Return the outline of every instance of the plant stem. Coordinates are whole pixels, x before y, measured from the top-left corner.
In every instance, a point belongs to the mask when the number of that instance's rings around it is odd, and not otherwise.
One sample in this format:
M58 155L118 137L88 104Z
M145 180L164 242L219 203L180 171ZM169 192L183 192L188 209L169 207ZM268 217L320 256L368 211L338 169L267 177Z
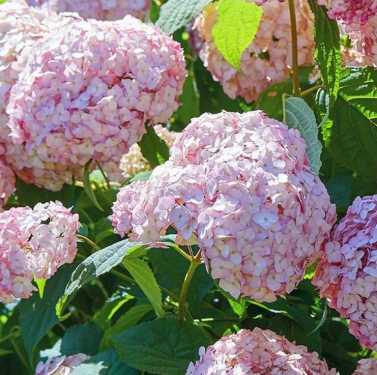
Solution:
M8 339L12 339L16 338L20 335L20 331L18 330L13 332L12 332L5 336L0 339L0 344L8 340Z
M301 97L302 97L312 92L324 87L323 85L318 85L313 87L312 87L306 90L301 93Z
M188 291L189 287L190 284L196 269L201 263L194 261L192 261L188 270L185 277L182 287L181 293L179 299L179 318L182 322L184 320L184 316L185 304Z
M77 234L77 238L81 239L88 243L89 244L96 250L100 250L100 247L91 240L85 236Z
M298 70L298 54L297 31L297 25L294 0L288 0L291 24L291 32L292 54L292 60L293 80L294 96L300 97L299 71Z
M108 177L104 171L101 165L97 162L96 163L96 164L104 178L106 182L107 188L110 189L111 189L111 185Z

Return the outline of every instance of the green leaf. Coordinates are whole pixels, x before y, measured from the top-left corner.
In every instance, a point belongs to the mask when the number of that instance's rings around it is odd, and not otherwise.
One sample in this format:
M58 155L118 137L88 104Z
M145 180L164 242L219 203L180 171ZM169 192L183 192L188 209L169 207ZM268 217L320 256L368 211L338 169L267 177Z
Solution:
M113 268L120 264L125 256L140 256L147 247L148 245L132 242L126 239L96 252L87 258L80 264L77 267L74 271L66 288L64 295L60 298L56 307L56 314L61 318L62 318L61 314L65 306L68 297L78 291L82 286L108 272Z
M136 258L131 259L129 258L125 258L122 263L123 265L128 271L142 290L154 308L158 317L164 317L165 313L162 307L162 296L161 291L158 285L154 275L152 271L146 262L140 259Z
M241 67L240 63L242 54L252 42L258 30L263 11L262 7L258 6L254 3L248 3L244 0L223 0L218 3L217 10L217 23L212 32L215 44L220 53L222 54L227 62L241 72Z
M309 157L309 164L313 172L318 175L321 165L321 157L322 145L318 138L318 130L315 115L313 111L303 99L294 97L290 97L285 100L285 122L290 128L299 129L301 136L305 141L307 145L306 150Z
M143 156L150 164L153 167L157 166L164 163L169 157L169 149L165 141L158 136L152 126L146 125L146 132L142 138L138 143L140 149Z
M43 298L44 291L45 285L47 280L45 279L39 279L34 276L34 282L36 283L38 290L39 295L42 300Z
M102 351L110 347L112 343L111 342L112 337L117 334L121 332L129 329L136 325L144 315L153 310L152 306L148 304L142 305L137 305L133 307L120 317L113 326L106 330L103 338L100 345L100 350Z
M145 181L149 180L150 176L152 172L153 171L148 170L147 171L143 171L138 173L128 180L127 183L131 183L135 181Z
M335 104L330 110L329 116L322 128L322 132L325 144L331 154L340 165L356 173L362 179L366 181L376 181L377 161L377 71L372 68L358 68L352 67L342 69L341 74L340 87L337 100ZM324 111L322 103L318 103L323 112Z
M86 193L93 203L99 210L103 211L103 209L98 202L93 190L92 185L90 179L90 167L93 160L91 159L85 164L84 179L84 189Z
M79 366L73 370L72 375L138 375L140 372L124 364L122 360L119 357L115 349L109 349L94 356L84 363Z
M202 332L200 328L186 322L181 322L173 318L164 318L140 324L126 331L114 336L113 340L117 349L120 358L127 364L142 371L145 371L156 374L169 375L181 375L185 373L190 362L198 359L198 351L200 347L209 345L209 340Z
M245 302L241 300L240 303L236 302L232 300L228 300L229 303L231 307L235 314L237 314L241 318L245 311Z
M323 78L326 88L330 95L330 106L332 106L335 102L339 88L341 63L340 40L340 36L338 25L336 20L330 19L327 15L326 6L319 6L316 0L309 0L310 7L315 17L314 31L315 37L315 57Z
M101 328L93 322L88 321L83 325L77 325L69 328L65 333L62 339L61 346L61 353L69 356L75 354L82 353L90 355L94 355L98 353L99 346L103 335L103 332Z
M76 265L66 265L58 270L58 272L50 279L46 283L43 300L36 294L29 298L21 301L19 305L20 313L19 324L20 322L21 333L25 346L30 358L32 358L33 351L35 347L46 333L59 321L55 311L55 306L61 296L64 292L65 287L70 277L72 272Z
M161 6L159 19L156 23L156 26L162 29L167 35L173 34L177 30L183 26L187 25L206 5L212 2L212 0L170 0Z

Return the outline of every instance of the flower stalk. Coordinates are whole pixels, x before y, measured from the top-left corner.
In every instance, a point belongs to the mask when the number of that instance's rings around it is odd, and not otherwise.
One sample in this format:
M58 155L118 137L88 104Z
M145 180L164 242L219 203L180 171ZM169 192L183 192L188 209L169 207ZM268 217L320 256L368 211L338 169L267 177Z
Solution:
M300 97L299 71L298 70L298 53L297 30L297 23L296 18L295 5L294 0L288 0L291 24L291 32L292 54L292 60L293 82L293 93L295 97Z

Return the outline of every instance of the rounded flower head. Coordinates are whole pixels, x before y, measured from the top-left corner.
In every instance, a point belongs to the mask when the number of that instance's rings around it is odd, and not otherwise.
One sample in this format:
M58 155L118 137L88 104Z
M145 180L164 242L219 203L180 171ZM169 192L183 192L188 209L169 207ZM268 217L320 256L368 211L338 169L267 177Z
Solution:
M377 359L375 358L370 358L366 359L363 359L358 362L358 365L355 371L352 375L375 375L377 372Z
M147 25L128 15L122 21L104 22L92 20L76 22L45 38L33 48L27 64L13 89L7 109L10 119L8 124L11 140L7 146L6 158L22 180L53 190L59 190L65 182L72 183L73 177L81 178L84 166L91 158L102 164L110 162L119 163L122 155L128 152L130 146L138 141L145 131L145 123L166 122L178 106L177 99L181 93L184 80L187 73L182 49L179 44L152 25Z
M310 375L314 374L319 375L336 375L336 369L329 370L327 363L319 359L317 352L310 353L305 346L297 345L280 336L269 330L263 330L255 327L253 331L242 329L236 334L229 335L222 338L214 344L205 349L202 347L199 352L200 358L195 364L191 363L187 370L186 375L240 375L244 374L253 375L268 374L291 375L295 374Z
M349 331L358 338L362 345L373 350L377 350L377 243L377 195L362 198L358 197L348 209L347 214L333 230L330 241L325 245L325 255L319 264L312 283L319 288L321 296L327 298L330 306L338 311L342 317L350 320Z
M258 31L254 40L244 52L241 59L241 68L243 73L239 72L227 62L216 48L212 34L212 30L217 21L217 12L215 3L207 6L195 22L203 43L200 56L204 63L215 79L220 82L226 94L233 99L241 95L248 103L257 99L258 95L271 85L289 78L291 71L291 59L290 20L288 4L274 0L266 2L263 6L264 11ZM313 64L314 39L313 34L313 16L308 5L301 0L295 1L296 5L299 54L299 65Z
M122 235L131 230L131 237L144 242L158 241L170 225L177 230L177 241L183 244L191 243L194 239L202 250L202 255L214 279L219 279L220 286L237 299L241 293L258 301L273 301L279 295L291 292L304 275L305 269L323 254L322 243L327 240L332 225L335 221L335 208L331 203L324 185L310 170L304 142L298 131L267 117L260 110L243 114L223 112L219 114L206 114L194 119L176 139L170 151L170 158L166 163L154 169L149 180L141 184L127 186L121 190L113 207L113 223L118 233Z
M6 203L9 198L12 194L15 188L15 176L12 170L7 164L7 163L2 160L2 158L0 158L0 211L2 211L3 207Z
M11 208L10 210L0 213L0 302L12 302L12 297L19 298L28 298L35 289L32 284L34 276L39 279L47 279L54 275L58 267L68 263L72 263L77 252L77 240L76 233L79 228L78 215L74 215L59 202L39 203L32 209L28 207Z
M46 361L45 363L41 361L37 364L35 375L70 375L74 369L90 358L91 357L85 354L80 353L70 356L64 356L52 358Z

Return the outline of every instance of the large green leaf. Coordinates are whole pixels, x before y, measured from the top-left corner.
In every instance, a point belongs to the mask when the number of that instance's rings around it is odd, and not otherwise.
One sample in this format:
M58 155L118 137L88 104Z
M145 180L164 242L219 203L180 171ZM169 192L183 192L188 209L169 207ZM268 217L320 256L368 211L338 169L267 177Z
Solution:
M217 23L212 32L215 44L219 51L224 57L227 62L241 72L241 67L240 63L242 54L252 42L258 30L260 21L263 13L262 7L257 6L255 3L242 0L222 0L217 7Z
M162 294L154 275L148 264L144 261L140 259L136 258L125 258L122 263L134 279L135 281L142 290L154 308L158 317L164 317L165 313L162 307Z
M140 256L147 247L148 245L132 242L128 240L124 240L96 252L87 258L80 264L77 267L73 272L64 294L60 299L56 307L56 314L60 317L69 296L78 291L82 286L108 272L113 268L120 264L125 256Z
M179 321L173 318L164 318L145 323L140 324L124 332L114 336L113 340L117 349L120 358L127 364L142 371L145 371L156 374L169 375L181 375L185 373L190 362L198 359L198 351L201 346L207 346L209 342L208 338L202 333L200 328L189 323Z
M343 68L341 74L340 87L337 100L334 106L330 109L328 118L322 127L323 138L326 146L339 164L352 171L357 173L359 177L365 180L376 181L377 172L377 71L372 68L353 68ZM319 103L320 107L323 108L323 103ZM318 96L319 99L325 96Z
M321 157L322 145L318 138L318 128L314 112L302 98L290 97L285 100L285 122L290 128L299 129L301 136L305 141L307 145L306 149L309 159L309 163L312 171L318 175L321 165Z
M309 0L310 7L315 17L314 33L315 35L315 57L323 78L326 88L330 95L330 106L332 106L335 102L339 88L341 63L340 40L338 24L336 20L329 19L327 15L327 11L325 6L319 6L316 0Z
M138 375L140 372L124 364L122 360L119 357L115 349L109 349L94 356L84 363L79 366L73 370L72 375Z
M19 305L20 315L19 321L21 330L21 333L25 346L30 358L32 358L33 350L43 337L53 326L59 322L55 312L55 306L61 296L64 292L65 287L76 265L67 265L58 270L58 271L53 277L46 282L43 299L36 293L28 299L22 300Z
M183 26L187 25L206 5L212 2L212 0L169 0L161 7L160 14L158 21L156 22L156 26L162 29L167 35L173 34L177 30Z

